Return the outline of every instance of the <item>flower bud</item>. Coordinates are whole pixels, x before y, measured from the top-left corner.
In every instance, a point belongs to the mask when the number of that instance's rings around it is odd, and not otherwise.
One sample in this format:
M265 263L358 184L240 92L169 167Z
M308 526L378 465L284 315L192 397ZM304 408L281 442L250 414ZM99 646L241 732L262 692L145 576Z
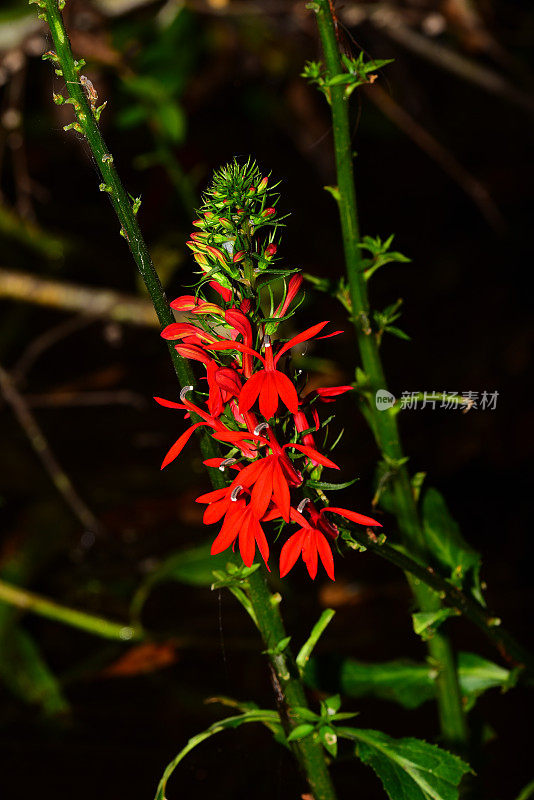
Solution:
M224 228L227 230L233 230L234 226L233 225L228 219L223 217L219 217L219 222L222 226Z
M214 258L223 266L226 266L227 262L225 257L221 250L211 245L207 245L206 248L207 252Z
M268 260L270 259L276 254L277 250L277 246L275 243L271 243L265 248L264 253L264 257Z
M245 251L238 251L233 257L233 261L234 263L238 263L244 259L245 255Z
M261 212L261 216L262 218L266 218L275 214L277 210L273 207L268 207Z
M257 189L258 193L258 194L263 193L264 193L267 187L268 183L268 177L264 177L260 182Z

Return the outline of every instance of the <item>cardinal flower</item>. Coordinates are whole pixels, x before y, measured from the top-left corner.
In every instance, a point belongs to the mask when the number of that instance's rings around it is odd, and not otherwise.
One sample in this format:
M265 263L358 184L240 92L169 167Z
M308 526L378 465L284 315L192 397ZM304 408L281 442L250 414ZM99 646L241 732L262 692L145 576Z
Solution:
M251 504L259 518L263 517L272 501L280 509L282 517L288 522L290 518L290 487L301 486L303 477L295 468L285 451L290 448L297 449L315 463L319 463L327 467L340 469L335 463L311 447L294 443L289 443L281 446L270 429L267 423L260 423L252 433L238 432L215 433L214 438L237 445L247 440L251 440L268 448L272 454L257 459L245 467L233 481L234 486L238 484L251 490ZM264 429L268 430L268 438L259 434Z
M280 399L293 415L298 411L298 397L296 389L292 382L286 374L277 369L277 365L281 357L294 346L315 337L329 323L325 321L309 328L292 338L280 348L275 357L269 336L264 338L264 349L265 357L246 345L236 342L221 342L205 346L209 349L216 350L236 350L243 354L254 356L262 362L263 368L253 374L244 385L239 398L239 405L241 413L249 410L259 398L260 412L266 419L270 419L276 414Z
M338 534L337 528L324 515L328 512L340 515L354 522L370 526L382 526L377 521L353 511L335 507L327 507L317 511L311 502L303 501L297 509L291 508L291 520L300 524L300 529L289 538L282 548L280 559L280 577L284 577L292 568L301 554L311 579L316 579L319 557L329 577L334 581L334 563L331 549L326 534L334 540ZM302 514L304 503L308 505L307 512L310 517L308 521Z
M254 560L256 544L266 565L269 557L269 547L259 519L251 504L247 503L247 499L242 486L235 486L227 497L220 496L218 507L212 511L213 516L217 516L225 503L226 510L222 527L211 547L211 554L214 555L222 552L232 545L238 540L240 554L246 566L250 567ZM221 493L228 490L220 490Z

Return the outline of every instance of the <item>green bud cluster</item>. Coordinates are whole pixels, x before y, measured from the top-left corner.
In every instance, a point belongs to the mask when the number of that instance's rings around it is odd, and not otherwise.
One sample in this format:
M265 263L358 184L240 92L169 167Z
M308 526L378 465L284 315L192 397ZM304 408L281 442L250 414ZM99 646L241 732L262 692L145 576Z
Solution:
M253 290L257 279L261 274L286 275L293 270L279 270L274 268L278 246L278 231L284 218L279 216L276 207L280 196L273 191L277 185L269 186L269 176L263 176L256 163L250 159L244 164L240 164L235 160L215 173L211 184L202 197L202 205L198 212L198 217L193 223L198 230L192 233L187 243L201 269L201 284L208 280L214 280L230 290L235 282Z

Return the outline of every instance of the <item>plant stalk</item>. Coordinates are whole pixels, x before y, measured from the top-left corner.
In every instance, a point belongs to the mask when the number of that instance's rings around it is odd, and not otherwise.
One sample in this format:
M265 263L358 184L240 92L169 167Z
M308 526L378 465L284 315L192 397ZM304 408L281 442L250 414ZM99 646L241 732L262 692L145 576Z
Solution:
M44 13L52 35L55 49L82 134L86 139L97 165L135 262L146 286L162 328L175 321L135 216L131 201L121 182L110 154L100 133L97 122L81 84L69 41L57 0L37 0ZM286 636L279 608L280 597L271 593L267 586L264 570L258 570L247 578L248 584L247 592L257 620L258 627L268 652L282 724L288 730L300 723L297 708L307 706L304 690L294 659L288 648L276 655L276 646ZM335 800L336 795L326 763L324 751L319 741L312 736L297 742L294 749L315 800ZM170 341L169 350L180 386L195 385L194 374L188 362L180 357ZM206 458L219 456L217 444L205 433L201 438L202 455ZM214 489L225 485L224 477L219 470L209 469Z
M348 100L344 96L344 86L331 86L330 96L336 168L339 192L338 203L350 296L352 304L352 321L354 325L363 368L368 378L371 397L379 390L388 390L377 342L370 324L370 307L366 283L363 272L353 166ZM461 747L466 745L468 733L453 651L447 638L440 630L428 643L430 654L438 669L437 697L441 729L444 740ZM421 556L425 553L425 539L412 490L408 471L404 465L400 465L392 478L392 490L397 520L405 545L413 552ZM315 11L324 55L327 76L330 78L343 72L332 10L329 0L314 0L309 7ZM369 407L374 435L381 452L390 459L398 461L404 458L395 414L388 410L380 411L370 402ZM409 579L417 601L423 611L434 611L440 604L439 597L426 586Z

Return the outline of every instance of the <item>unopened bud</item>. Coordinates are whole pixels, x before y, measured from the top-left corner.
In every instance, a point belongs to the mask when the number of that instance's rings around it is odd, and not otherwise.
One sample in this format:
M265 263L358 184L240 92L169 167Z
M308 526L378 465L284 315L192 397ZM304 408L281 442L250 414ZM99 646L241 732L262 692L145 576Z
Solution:
M234 263L238 263L244 259L245 255L245 251L238 251L233 257L233 261Z
M276 213L276 209L273 207L269 207L265 209L261 212L261 217L264 218L274 215Z
M269 259L271 258L276 254L277 250L277 245L274 243L270 243L265 249L264 254L265 258Z
M257 188L258 193L262 193L266 190L268 183L268 178L264 176L260 182Z
M219 222L222 226L224 228L227 230L233 230L234 226L233 225L228 219L223 217L219 217Z

